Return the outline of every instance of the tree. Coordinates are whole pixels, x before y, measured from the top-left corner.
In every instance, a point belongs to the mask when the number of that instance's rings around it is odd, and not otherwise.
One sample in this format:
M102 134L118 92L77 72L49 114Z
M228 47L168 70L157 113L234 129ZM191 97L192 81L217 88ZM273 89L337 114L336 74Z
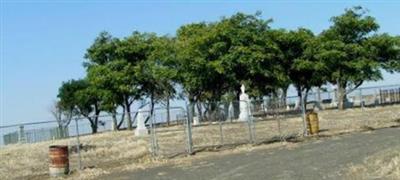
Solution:
M154 50L151 55L151 61L155 61L157 66L161 67L164 72L163 75L166 76L161 79L158 78L158 83L161 83L162 91L159 95L160 102L165 105L167 114L167 124L170 125L170 119L171 121L170 112L170 100L176 98L176 92L175 85L176 87L179 79L177 68L176 57L176 42L175 38L173 38L166 36L157 38L153 45Z
M130 118L130 107L134 100L140 98L140 93L138 87L137 80L135 74L134 67L129 63L124 60L115 60L103 65L96 65L88 67L87 77L88 81L98 90L102 92L101 95L104 110L112 114L114 120L114 124L117 129L119 129L124 121L124 117L127 116L128 118L128 129L133 127ZM117 109L120 105L123 110L119 124L116 119Z
M345 109L346 95L361 85L365 81L374 81L382 78L380 68L384 64L393 62L392 58L396 56L393 52L395 40L385 34L380 35L375 32L379 29L379 25L373 17L367 15L365 10L361 7L355 7L350 9L346 9L344 14L331 18L333 25L328 29L321 33L321 42L318 48L318 55L324 62L327 67L326 76L330 83L337 85L338 91L338 109Z
M64 109L73 109L80 115L84 116L90 122L92 133L97 133L99 115L101 111L101 104L99 92L96 88L92 87L84 78L79 80L71 80L63 83L59 90L58 98L60 98L60 106Z
M150 45L152 46L151 50L148 55L146 60L139 62L135 67L135 76L137 77L140 88L144 95L150 99L150 116L153 116L155 103L163 101L167 98L170 98L175 92L174 86L174 82L177 76L177 71L173 68L172 68L174 64L170 63L175 59L174 52L174 48L173 41L167 37L154 37ZM169 108L168 111L169 114Z
M61 137L64 137L68 131L67 128L71 121L74 115L74 109L72 108L65 108L65 109L61 106L61 102L59 101L54 101L52 105L49 110L50 112L56 120L58 125L58 127Z
M86 59L90 61L84 63L84 66L87 67L93 65L103 65L116 59L118 59L116 49L120 41L116 38L112 37L112 35L105 31L102 31L98 36L93 43L87 50L87 51L84 56L85 60Z
M325 79L323 73L325 70L325 64L320 61L314 55L316 50L315 45L320 43L320 42L309 29L300 28L297 30L288 32L283 30L280 30L271 32L274 40L277 44L280 50L282 55L281 59L279 59L281 68L284 72L284 76L282 77L279 85L286 91L289 83L293 84L297 91L303 115L303 123L304 133L307 133L306 126L307 128L305 113L308 91L313 87L319 87L325 83Z
M376 34L372 36L364 43L367 49L367 50L370 54L371 58L373 58L380 63L381 67L387 71L390 72L400 72L400 36L394 37L386 33L382 34Z
M275 79L273 71L275 62L272 60L275 58L277 49L268 37L266 33L268 29L269 20L264 20L260 18L260 12L253 15L247 15L242 13L238 13L230 17L224 18L217 22L207 23L196 23L183 26L179 29L177 35L178 57L180 66L179 71L182 76L181 82L185 90L189 96L189 100L192 104L191 111L194 112L194 103L201 101L208 102L209 105L206 111L212 112L223 95L227 93L235 93L238 100L240 89L240 84L245 83L251 86L252 94L262 94L257 92L265 91L267 83L271 85Z
M142 95L145 95L146 91L144 90L143 85L140 81L141 81L140 73L138 73L138 67L142 65L146 60L148 60L153 47L152 46L153 41L156 39L156 35L153 33L142 33L134 31L131 35L121 40L118 44L116 51L119 60L123 60L127 64L129 64L129 70L130 76L126 77L131 79L134 84L125 84L124 87L127 88L129 87L131 92L135 92L124 99L125 109L128 120L128 129L132 129L132 122L131 111L130 107L133 102L142 98Z
M118 105L122 107L124 111L120 123L116 126L120 127L126 114L127 120L127 126L128 130L133 130L132 121L131 106L135 100L141 99L141 92L135 76L134 68L138 62L145 60L149 50L150 46L148 45L150 37L152 37L152 34L140 34L139 32L135 32L130 36L121 40L114 38L107 32L102 32L99 36L87 51L85 58L89 60L84 64L88 71L89 81L97 87L106 90L106 100L109 113L110 111L115 116Z

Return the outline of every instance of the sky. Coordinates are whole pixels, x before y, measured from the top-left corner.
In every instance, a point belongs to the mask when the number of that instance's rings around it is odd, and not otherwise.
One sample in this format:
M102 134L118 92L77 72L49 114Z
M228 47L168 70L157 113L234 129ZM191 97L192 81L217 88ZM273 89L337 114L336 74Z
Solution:
M299 27L306 27L317 33L330 26L329 17L343 13L345 8L360 5L368 9L371 15L375 17L380 25L380 32L386 32L392 35L400 35L400 24L398 18L400 14L400 1L382 1L378 3L371 1L321 1L277 1L209 1L151 1L123 1L119 0L111 2L95 0L82 1L78 0L65 1L1 0L0 13L1 19L0 30L0 55L1 60L0 69L0 126L25 122L35 122L52 120L49 110L52 103L57 97L58 89L62 82L74 78L81 78L86 74L82 65L86 49L92 44L95 38L100 32L105 30L117 37L124 37L130 35L133 31L152 32L162 35L174 35L176 30L182 25L194 22L209 21L215 21L224 16L229 16L237 12L254 13L260 10L264 19L273 18L272 28L280 28L295 29ZM400 84L400 74L394 74L384 73L384 81L378 82L368 82L363 86L369 86L391 84Z

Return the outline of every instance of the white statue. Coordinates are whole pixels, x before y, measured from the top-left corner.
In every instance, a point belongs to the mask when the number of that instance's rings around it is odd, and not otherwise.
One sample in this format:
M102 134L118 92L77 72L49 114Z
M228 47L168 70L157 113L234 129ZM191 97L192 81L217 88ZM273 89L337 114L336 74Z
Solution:
M250 112L249 114L250 108L249 110L250 104L249 96L245 93L245 87L243 84L241 87L240 101L239 105L240 107L239 121L248 121L250 117Z
M138 111L137 118L137 126L135 130L135 136L144 136L148 134L148 131L145 125L146 114L142 109L141 107Z

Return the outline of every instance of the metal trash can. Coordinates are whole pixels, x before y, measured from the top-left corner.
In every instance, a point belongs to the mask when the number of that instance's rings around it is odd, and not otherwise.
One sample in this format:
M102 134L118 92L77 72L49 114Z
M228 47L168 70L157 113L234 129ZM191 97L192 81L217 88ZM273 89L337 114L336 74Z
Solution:
M69 173L69 159L68 146L55 145L49 147L49 156L50 160L49 167L49 172L50 176L61 176L65 175Z
M307 113L307 119L306 117L308 127L308 131L311 135L318 134L319 130L319 123L318 114L315 112L311 112Z

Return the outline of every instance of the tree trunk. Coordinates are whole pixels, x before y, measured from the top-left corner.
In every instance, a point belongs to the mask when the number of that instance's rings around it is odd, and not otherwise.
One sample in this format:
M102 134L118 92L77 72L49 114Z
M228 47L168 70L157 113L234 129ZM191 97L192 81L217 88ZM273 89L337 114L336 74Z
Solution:
M115 110L112 114L112 121L113 125L112 123L112 129L113 131L117 131L118 129L117 120L116 113Z
M92 124L91 126L92 132L92 134L96 134L97 132L97 128L98 130L97 125Z
M345 108L346 91L346 84L344 83L339 82L338 85L338 100L337 98L338 104L338 109L340 110L344 110Z
M98 127L98 121L100 112L99 105L96 103L94 106L95 115L94 117L94 121L92 129L92 133L95 134L93 133L97 133Z
M304 98L302 90L301 88L297 88L299 99L300 97L300 105L302 114L303 126L303 135L306 136L308 135L307 125L306 118L307 118L306 115L306 107L305 96Z
M227 103L224 103L224 114L223 112L224 115L223 120L226 121L228 120L229 114L229 102L225 102Z
M211 121L217 121L217 117L216 116L217 112L218 108L217 110L217 106L216 102L212 101L211 100L209 107L208 115L208 119Z
M234 111L234 119L235 119L239 118L240 110L240 96L241 92L240 90L236 92L236 101L234 101L232 102Z
M91 118L87 116L88 121L89 120L92 132L92 134L98 133L97 132L97 124L95 123L96 121Z
M170 99L168 95L166 104L167 116L167 124L169 127L170 123Z
M282 108L283 106L285 108L287 104L286 101L287 97L287 93L288 87L284 87L283 89L282 87L282 93L280 98L281 98L280 102L281 101Z
M122 114L120 120L120 121L117 126L117 129L120 130L123 123L125 119L125 108L126 107L122 106L123 109Z
M130 102L129 104L128 99L126 96L125 101L125 106L127 121L127 128L128 130L132 130L133 129L132 122L131 113L130 106Z
M151 100L150 105L150 116L151 122L150 123L154 125L156 125L152 123L155 123L153 118L154 110L154 106L155 102L154 104L154 99L153 95L151 95L150 100Z
M197 106L198 118L200 122L203 121L203 117L202 110L201 102L197 102L196 104Z

